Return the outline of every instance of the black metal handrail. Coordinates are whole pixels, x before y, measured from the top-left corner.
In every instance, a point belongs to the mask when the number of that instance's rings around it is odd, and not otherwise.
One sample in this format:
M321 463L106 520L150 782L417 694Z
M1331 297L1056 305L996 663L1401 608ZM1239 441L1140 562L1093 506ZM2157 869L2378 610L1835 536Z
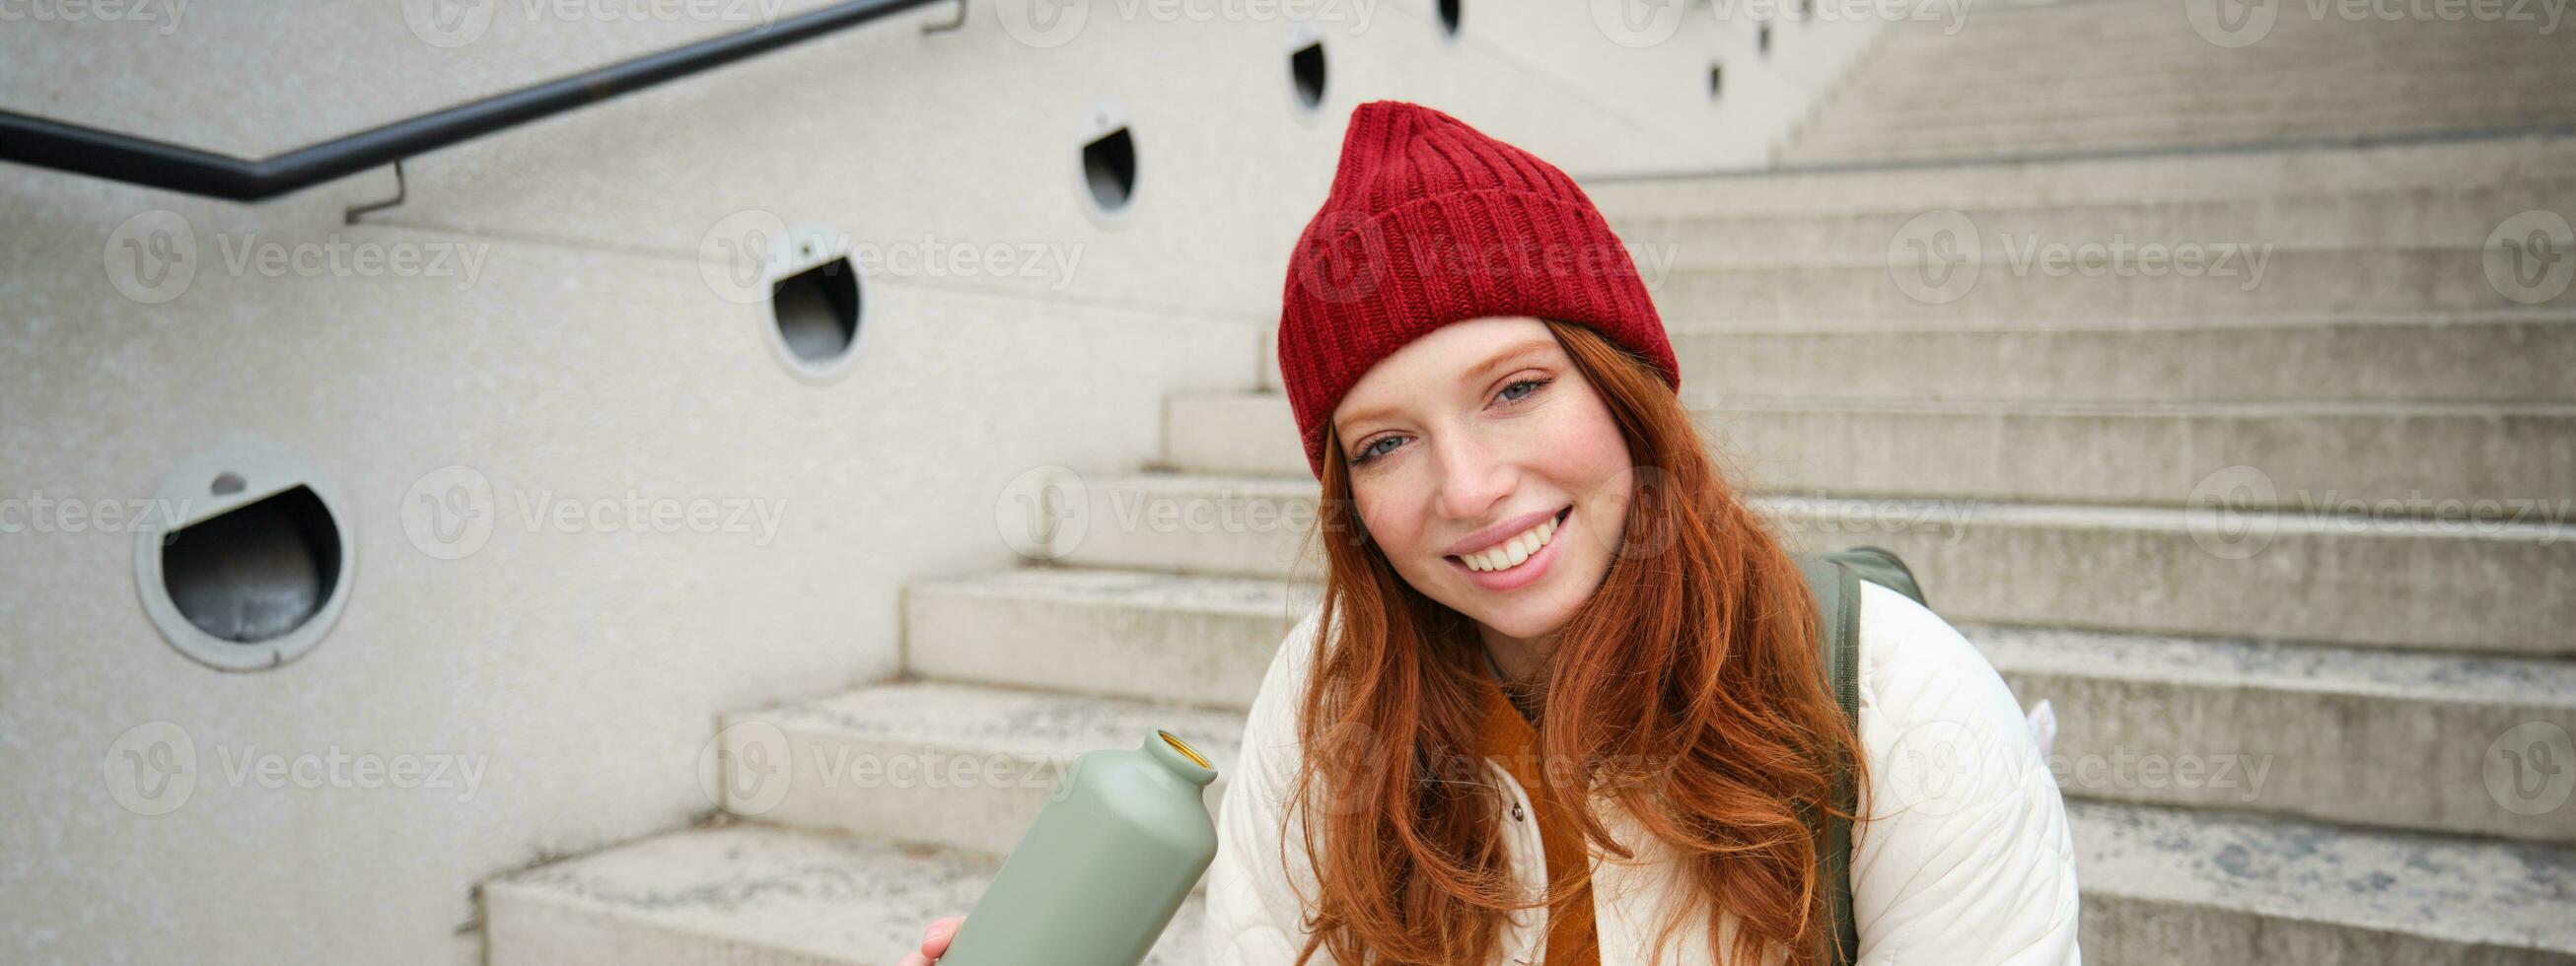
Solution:
M959 0L850 0L761 27L686 45L391 123L255 161L48 119L0 111L0 160L229 200L258 201L689 75L773 49L931 3Z

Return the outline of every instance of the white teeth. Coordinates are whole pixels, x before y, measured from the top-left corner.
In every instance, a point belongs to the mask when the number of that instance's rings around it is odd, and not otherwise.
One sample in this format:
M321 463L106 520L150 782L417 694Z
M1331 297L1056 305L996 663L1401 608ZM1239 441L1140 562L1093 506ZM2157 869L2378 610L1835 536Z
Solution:
M1471 570L1486 572L1502 570L1519 565L1550 541L1556 526L1556 518L1550 517L1529 530L1505 540L1493 549L1481 553L1464 555L1460 558Z

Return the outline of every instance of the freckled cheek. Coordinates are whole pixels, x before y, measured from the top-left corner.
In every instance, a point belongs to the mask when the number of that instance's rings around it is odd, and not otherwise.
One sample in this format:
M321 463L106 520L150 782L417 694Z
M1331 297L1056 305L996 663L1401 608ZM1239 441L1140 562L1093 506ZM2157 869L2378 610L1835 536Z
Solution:
M1634 465L1627 446L1615 423L1603 409L1597 419L1584 419L1558 440L1560 446L1552 453L1549 473L1575 492L1575 501L1586 510L1590 523L1581 531L1590 537L1593 550L1615 544L1624 528L1627 506L1642 475L1650 471Z
M1358 498L1359 515L1372 541L1388 554L1399 557L1412 555L1420 547L1422 511L1396 508L1416 506L1420 502L1373 491L1367 496Z
M1539 435L1537 454L1553 475L1562 480L1585 483L1607 479L1630 469L1627 448L1618 428L1606 410L1596 407L1565 407L1551 419Z

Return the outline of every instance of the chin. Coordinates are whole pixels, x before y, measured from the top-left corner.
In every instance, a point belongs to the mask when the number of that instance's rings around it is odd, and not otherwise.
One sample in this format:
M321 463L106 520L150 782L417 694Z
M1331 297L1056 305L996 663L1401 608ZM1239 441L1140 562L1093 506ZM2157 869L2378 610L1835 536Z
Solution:
M1544 607L1546 613L1534 614L1515 612L1484 615L1472 615L1479 623L1505 636L1520 639L1531 639L1554 632L1562 628L1572 616L1571 608L1561 608L1551 602Z

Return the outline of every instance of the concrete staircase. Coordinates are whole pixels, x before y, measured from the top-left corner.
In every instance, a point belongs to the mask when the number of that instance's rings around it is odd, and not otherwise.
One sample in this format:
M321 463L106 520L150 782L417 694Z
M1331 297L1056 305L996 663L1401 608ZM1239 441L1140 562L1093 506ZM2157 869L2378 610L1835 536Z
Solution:
M2473 13L2459 4L2446 15L2437 3L2282 0L2243 5L2234 0L2076 0L2042 5L1969 4L1964 14L1897 23L1796 141L1786 158L1804 164L1911 159L1983 159L2003 156L2429 135L2576 124L2576 101L2563 95L2576 78L2576 29L2538 2Z
M2091 963L2576 964L2576 525L2576 300L2564 273L2516 274L2489 239L2524 211L2576 214L2576 139L2543 133L2147 154L2133 148L2543 126L2576 120L2568 37L2493 24L2350 24L2286 3L2265 40L2233 49L2204 42L2172 4L2110 1L1976 12L1957 37L1902 23L1789 155L1800 162L1908 164L1588 184L1630 245L1672 257L1656 292L1706 428L1793 543L1891 546L1921 573L1930 600L1993 660L2025 704L2050 698L2062 722L2053 769L2069 800L2085 891L2084 947ZM1073 755L1169 728L1229 764L1262 667L1315 596L1316 558L1299 553L1318 498L1275 383L1169 401L1163 461L1067 481L1071 525L1050 535L1051 565L961 575L905 587L907 679L726 718L725 810L711 823L486 883L490 963L894 963L931 917L964 911ZM1153 961L1197 963L1194 903ZM2180 255L2226 244L2238 274ZM2063 242L2071 253L2055 273L2040 250Z

